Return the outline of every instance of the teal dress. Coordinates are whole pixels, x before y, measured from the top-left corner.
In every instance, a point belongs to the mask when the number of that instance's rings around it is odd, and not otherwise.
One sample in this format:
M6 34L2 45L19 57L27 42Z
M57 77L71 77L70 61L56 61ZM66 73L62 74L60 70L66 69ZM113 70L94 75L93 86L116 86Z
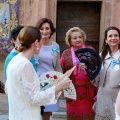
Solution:
M7 80L6 72L7 68L8 65L12 58L18 54L17 52L10 52L7 57L4 64L4 79ZM39 64L37 60L34 58L33 57L30 61L32 64L36 72L37 72L37 68L36 65Z
M18 54L17 52L10 52L5 60L4 67L4 79L7 80L6 71L8 65L12 58Z

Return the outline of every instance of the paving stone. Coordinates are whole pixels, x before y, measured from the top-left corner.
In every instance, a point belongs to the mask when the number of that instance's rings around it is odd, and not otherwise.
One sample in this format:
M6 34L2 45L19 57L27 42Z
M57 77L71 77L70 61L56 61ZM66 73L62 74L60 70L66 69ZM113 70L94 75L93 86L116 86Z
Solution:
M10 120L8 118L8 114L4 114L0 115L0 120Z
M52 116L52 120L66 120L67 119L66 114L66 112L53 112Z
M66 116L66 99L65 98L61 98L60 100L59 98L59 111L55 112L52 113L52 120L66 120L67 119Z
M0 92L0 120L8 120L8 109L7 96L6 94L1 94Z
M0 92L0 114L8 114L8 108L7 95L5 94L1 94Z

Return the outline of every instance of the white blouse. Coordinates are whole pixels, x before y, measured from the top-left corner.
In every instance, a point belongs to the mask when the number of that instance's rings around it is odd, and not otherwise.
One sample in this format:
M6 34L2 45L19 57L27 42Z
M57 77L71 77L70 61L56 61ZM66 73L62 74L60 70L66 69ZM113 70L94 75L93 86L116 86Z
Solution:
M7 68L7 79L6 86L8 95L9 107L9 120L41 120L40 111L40 106L45 105L51 104L55 104L56 103L55 94L55 87L52 87L44 91L40 91L40 86L39 79L33 67L33 66L28 59L27 59L19 53L19 54L12 59L9 64Z

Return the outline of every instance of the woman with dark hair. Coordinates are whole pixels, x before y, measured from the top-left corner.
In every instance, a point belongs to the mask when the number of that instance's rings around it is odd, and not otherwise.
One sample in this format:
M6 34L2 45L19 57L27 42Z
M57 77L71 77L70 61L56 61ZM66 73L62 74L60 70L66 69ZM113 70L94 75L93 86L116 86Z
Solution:
M41 35L39 29L36 28L31 26L27 26L29 27L24 27L20 32L18 36L19 41L20 43L18 47L17 46L17 51L19 51L19 53L12 59L8 65L7 70L7 74L6 89L8 94L9 108L9 120L41 120L40 112L40 108L39 106L45 105L52 104L56 103L56 99L55 99L60 91L65 89L69 87L70 83L70 79L66 77L64 77L61 81L60 79L56 85L51 87L44 91L41 90L39 82L39 79L35 70L34 69L33 65L31 64L30 59L35 55L33 54L38 54L41 47L40 41L41 37Z
M96 113L95 120L115 120L115 110L114 103L116 102L116 98L118 93L120 89L120 30L116 27L112 26L108 28L105 31L104 37L104 41L102 50L101 54L102 62L102 67L100 72L100 76L96 80L100 82L98 82L99 87L98 94L97 94L96 111L95 109Z
M43 18L41 19L37 22L36 26L40 31L42 37L41 42L42 45L41 50L40 49L38 56L37 54L37 59L39 63L37 66L37 72L38 76L40 76L44 73L50 71L55 71L62 72L62 70L60 64L60 52L59 45L55 42L51 40L51 36L54 34L55 30L55 28L51 20L47 18ZM43 120L49 120L50 118L51 112L59 111L58 110L58 102L57 104L49 105L45 106L44 112L43 115Z

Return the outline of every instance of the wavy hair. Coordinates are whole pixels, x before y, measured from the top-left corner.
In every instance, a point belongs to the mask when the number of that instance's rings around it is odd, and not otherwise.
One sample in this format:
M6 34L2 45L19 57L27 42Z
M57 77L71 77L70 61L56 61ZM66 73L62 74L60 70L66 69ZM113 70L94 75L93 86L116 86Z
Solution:
M118 29L118 28L114 26L112 26L108 27L105 31L104 36L104 40L102 48L102 52L101 55L103 63L104 63L105 56L106 56L108 52L112 53L111 52L109 45L107 44L106 44L105 40L106 42L108 32L111 30L116 30L118 33L120 39L120 29ZM119 48L120 50L120 46L119 44Z
M78 32L82 33L83 39L85 43L86 39L86 35L84 31L78 27L74 27L72 28L67 31L65 39L66 45L71 46L72 46L71 43L71 34L74 32Z
M53 24L53 23L50 19L46 18L43 18L39 20L35 26L36 27L39 29L41 28L44 23L48 23L50 26L51 31L52 31L49 38L51 38L51 37L54 33L55 31L56 33L56 29Z

